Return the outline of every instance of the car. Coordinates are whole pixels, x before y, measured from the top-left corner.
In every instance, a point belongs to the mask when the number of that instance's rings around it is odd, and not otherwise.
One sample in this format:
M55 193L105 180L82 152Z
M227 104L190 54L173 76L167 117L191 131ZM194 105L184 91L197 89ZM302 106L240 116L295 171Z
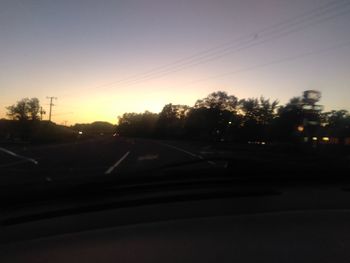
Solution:
M263 262L350 262L349 188L350 152L350 97L349 80L350 58L350 0L311 0L297 1L275 0L122 0L84 1L2 0L0 7L0 262Z

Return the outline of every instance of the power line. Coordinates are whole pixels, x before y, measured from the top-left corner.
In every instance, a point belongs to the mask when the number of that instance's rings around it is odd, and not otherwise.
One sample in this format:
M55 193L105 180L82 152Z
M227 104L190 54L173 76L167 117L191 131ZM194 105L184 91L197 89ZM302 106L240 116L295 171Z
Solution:
M154 68L141 74L135 74L126 78L107 84L93 87L96 88L104 87L109 88L116 88L114 87L105 87L107 86L119 83L119 87L127 87L142 82L163 77L173 73L218 59L233 53L248 49L285 36L303 30L308 27L337 17L349 13L350 10L346 9L350 5L350 1L344 0L346 1L333 1L314 9L265 28L255 33L244 36L237 39L212 48L207 49L190 56L165 65Z
M158 78L191 67L224 57L229 54L262 44L269 41L279 38L304 29L307 27L339 16L348 13L350 10L345 10L350 4L347 0L343 3L336 1L322 6L318 8L289 19L282 22L266 28L254 34L250 34L247 36L239 38L234 43L244 40L242 44L234 46L232 42L227 42L231 45L224 44L219 48L212 48L196 54L187 58L181 59L176 62L155 68L145 73L126 78L106 85L98 86L96 88L124 82L126 82L125 86L133 85L141 81L146 81L154 78ZM321 16L331 12L338 11L341 7L342 12L333 14L332 16L323 18ZM261 41L255 41L265 36L273 35L269 38ZM297 27L285 32L283 31L291 27ZM312 19L321 17L322 18L313 22ZM309 24L302 26L304 22L309 22ZM169 68L170 64L171 66L176 68ZM197 54L203 54L200 56Z
M350 41L346 41L348 42L343 42L336 45L335 45L321 49L311 51L278 59L248 67L240 69L233 71L226 72L221 74L211 76L206 78L200 79L183 84L183 85L187 86L191 85L208 80L213 79L221 78L230 75L232 75L253 70L273 65L291 61L323 53L329 52L350 46Z
M269 27L264 28L255 34L251 34L247 36L239 37L239 38L208 49L205 49L199 52L192 55L161 66L156 67L143 73L139 74L134 74L130 76L120 80L115 81L102 85L96 86L96 88L110 85L115 84L133 79L137 77L145 75L149 73L172 66L184 61L195 58L202 55L221 48L225 48L227 46L232 46L232 44L240 41L245 39L249 40L254 38L258 34L264 33L269 30L280 27L295 20L298 20L304 16L319 12L323 9L332 8L332 5L336 4L335 7L342 3L338 1L334 1L323 5L322 6L307 12L301 14L283 21L277 24L275 24Z
M246 72L260 68L268 67L268 66L280 64L287 62L292 61L319 54L324 53L330 52L332 51L350 46L350 41L339 43L338 44L328 47L320 49L302 53L291 56L281 58L273 60L263 63L244 68L239 69L215 75L205 78L200 79L182 84L181 86L183 87L190 86L197 83L202 82L207 80L221 78L230 75L238 74L241 73Z
M254 40L255 35L253 34L251 35L238 38L233 41L230 41L214 47L208 48L210 49L205 49L197 53L163 65L155 67L151 69L141 73L131 75L125 78L105 84L94 87L97 88L104 87L134 80L134 78L137 78L147 76L150 74L155 73L160 70L162 70L173 67L173 66L180 65L184 62L194 59L197 57L200 57L206 54L209 54L217 49L224 48L224 47L229 45L231 46L233 42L247 41L251 41Z
M341 16L350 12L350 10L345 10L329 17L323 18L303 26L302 25L296 28L294 28L288 31L283 32L279 32L271 37L257 42L242 46L238 46L236 50L232 50L228 49L220 52L220 53L212 55L190 63L185 64L170 70L166 70L149 76L140 78L120 86L122 87L126 87L138 84L138 83L155 79L161 78L168 75L190 68L224 57L230 54L234 53L264 44L271 41L290 35L292 33L298 32L305 29L310 26Z

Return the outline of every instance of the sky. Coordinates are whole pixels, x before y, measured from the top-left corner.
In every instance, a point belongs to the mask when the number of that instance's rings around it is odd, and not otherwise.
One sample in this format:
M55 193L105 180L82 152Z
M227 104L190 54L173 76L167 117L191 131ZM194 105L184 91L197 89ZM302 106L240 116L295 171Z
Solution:
M197 99L203 98L211 92L221 90L241 98L264 96L285 103L292 97L301 95L303 90L314 89L322 91L321 103L327 109L350 109L350 2L346 0L191 0L59 0L0 0L0 118L6 117L6 107L25 97L37 97L48 113L48 96L55 96L52 119L56 123L69 125L97 121L116 123L119 116L126 112L160 111L166 103L193 105Z

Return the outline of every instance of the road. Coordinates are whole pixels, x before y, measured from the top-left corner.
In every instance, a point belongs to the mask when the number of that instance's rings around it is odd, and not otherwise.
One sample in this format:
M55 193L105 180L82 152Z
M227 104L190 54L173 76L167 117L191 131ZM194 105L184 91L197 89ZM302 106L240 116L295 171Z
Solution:
M102 137L88 140L84 140L71 143L34 146L22 146L0 147L0 166L1 172L0 183L14 183L19 181L23 182L37 180L53 180L75 176L93 176L100 175L121 176L142 174L146 171L166 166L170 164L186 162L193 160L200 160L212 155L216 156L219 154L211 150L209 145L204 143L192 142L165 141L145 139L115 138L111 137ZM208 162L204 161L197 165L208 167L215 165L215 162Z
M336 155L332 158L328 155L319 159L313 152L304 155L299 152L293 153L286 151L269 151L265 144L258 147L243 145L230 145L226 143L212 144L201 142L171 141L105 136L101 136L91 139L80 140L69 143L34 146L8 146L0 145L0 187L14 184L39 183L45 183L63 181L67 182L72 178L79 180L93 176L116 176L120 177L143 176L148 176L159 171L165 171L164 167L171 165L181 164L183 169L211 169L216 173L218 169L227 168L227 172L236 172L240 169L249 172L257 172L261 173L261 169L265 168L266 172L284 173L289 172L296 174L300 171L323 172L327 169L334 173L342 174L344 170L348 170L350 156L340 158ZM184 166L185 163L191 163L190 166ZM218 158L225 159L220 161Z

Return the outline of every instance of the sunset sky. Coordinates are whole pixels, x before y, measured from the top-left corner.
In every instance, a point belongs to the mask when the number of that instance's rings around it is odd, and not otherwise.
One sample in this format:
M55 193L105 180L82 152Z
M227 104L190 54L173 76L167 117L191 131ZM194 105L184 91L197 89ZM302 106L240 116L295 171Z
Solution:
M320 90L323 96L321 102L327 109L350 109L350 1L328 0L125 0L0 0L0 118L6 117L6 107L25 97L37 97L48 112L48 96L57 96L52 119L56 124L66 121L70 124L97 121L117 122L117 117L125 112L160 111L166 103L194 105L195 101L213 91L222 90L239 98L263 96L285 103L291 97L301 95L303 90L312 89ZM299 17L298 20L287 20Z

